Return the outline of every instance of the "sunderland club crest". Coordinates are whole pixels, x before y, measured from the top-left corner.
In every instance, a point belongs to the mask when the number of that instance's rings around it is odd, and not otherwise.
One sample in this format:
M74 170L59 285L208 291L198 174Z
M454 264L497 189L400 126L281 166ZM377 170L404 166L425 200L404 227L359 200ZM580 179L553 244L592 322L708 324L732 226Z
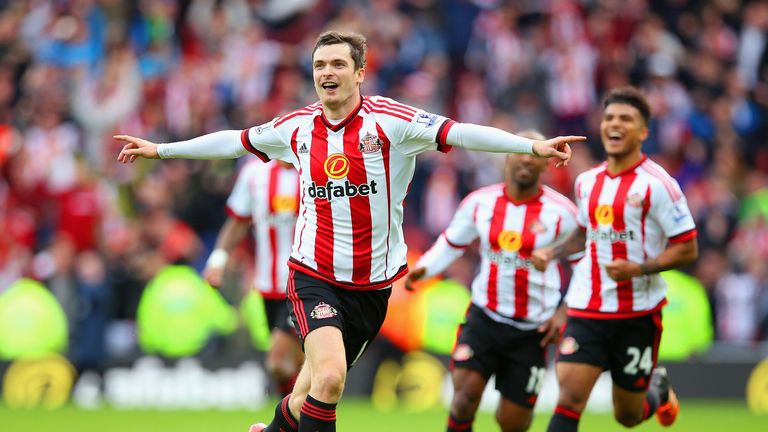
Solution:
M645 202L644 203L644 198L639 194L638 193L634 193L634 194L627 196L626 201L630 206L636 208L640 208L644 206Z
M324 319L333 317L338 314L337 310L328 304L321 301L314 307L310 314L311 318L316 319Z
M360 141L358 149L361 153L368 154L376 152L380 150L382 146L382 142L378 137L370 133L366 133L364 137Z
M543 224L541 220L537 220L528 225L528 230L531 232L538 234L543 234L547 232L547 227Z
M452 357L454 361L466 361L473 357L474 353L473 349L467 344L458 344L455 348Z
M575 338L569 336L565 338L560 342L559 349L560 353L564 355L569 355L573 354L578 351L579 345Z

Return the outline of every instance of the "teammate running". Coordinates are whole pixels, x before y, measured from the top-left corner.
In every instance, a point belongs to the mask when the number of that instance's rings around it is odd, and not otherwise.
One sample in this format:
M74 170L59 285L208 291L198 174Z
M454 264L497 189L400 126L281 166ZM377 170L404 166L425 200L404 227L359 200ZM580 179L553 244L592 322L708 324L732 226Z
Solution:
M561 305L561 270L558 263L551 262L542 272L533 268L531 257L533 250L567 239L577 229L575 205L565 197L539 182L540 175L547 169L547 160L524 154L506 155L504 182L474 191L462 203L450 224L434 245L418 262L406 280L406 287L412 289L412 281L440 273L462 254L470 243L479 238L482 261L479 273L472 283L472 302L460 331L451 362L454 391L447 428L448 432L471 431L476 411L489 378L495 374L496 386L502 397L496 412L496 419L502 431L526 431L531 424L532 414L546 371L545 348L548 343L558 343L560 329L566 320L565 305ZM545 139L539 132L524 131L518 135L538 140Z
M542 268L554 257L585 248L585 257L576 266L566 299L569 309L567 326L560 344L556 368L560 390L558 404L548 428L549 432L569 432L577 430L581 414L596 381L603 370L609 370L613 380L614 416L619 423L627 427L635 426L655 414L662 425L669 426L675 421L679 408L677 399L669 384L665 368L656 368L661 331L661 309L666 303L665 295L667 287L659 272L688 265L697 258L696 228L685 198L678 184L665 170L642 153L642 142L647 138L650 108L643 94L635 88L623 87L611 91L605 99L600 131L608 161L576 177L575 191L580 229L569 246L538 250L533 257L537 268Z
M285 264L289 258L299 206L299 177L292 165L282 161L271 161L265 164L255 159L243 167L228 199L226 209L229 216L217 237L215 249L210 255L203 273L204 278L214 287L221 286L225 267L230 253L247 234L252 224L256 242L254 286L263 298L268 325L272 330L270 348L267 354L266 368L276 381L278 391L284 397L290 393L304 358L299 341L290 321L285 293L287 282L288 270Z

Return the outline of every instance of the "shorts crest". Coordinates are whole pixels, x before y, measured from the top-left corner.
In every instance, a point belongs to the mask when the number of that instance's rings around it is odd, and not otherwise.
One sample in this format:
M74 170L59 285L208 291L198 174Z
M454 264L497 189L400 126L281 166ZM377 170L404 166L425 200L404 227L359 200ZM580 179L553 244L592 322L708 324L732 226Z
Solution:
M560 353L564 355L569 355L573 354L578 351L579 345L575 338L569 336L569 337L564 338L560 344L559 349Z
M473 357L474 353L473 349L469 345L465 344L460 344L456 346L453 355L453 361L466 361Z
M328 304L322 301L316 305L313 309L310 314L311 318L316 319L324 319L333 317L339 314L338 313L337 310Z

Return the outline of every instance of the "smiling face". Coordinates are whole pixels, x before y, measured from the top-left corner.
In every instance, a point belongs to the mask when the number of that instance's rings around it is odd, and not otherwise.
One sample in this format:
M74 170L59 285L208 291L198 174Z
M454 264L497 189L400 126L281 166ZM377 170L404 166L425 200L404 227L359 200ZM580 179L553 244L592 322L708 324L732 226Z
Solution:
M604 109L600 127L602 142L607 155L610 158L620 159L624 157L640 153L642 143L648 136L648 128L642 115L638 109L631 105L626 103L610 103Z
M351 54L350 46L344 42L336 44L319 46L315 51L313 57L313 74L315 89L322 104L331 114L331 118L343 118L357 105L361 84L364 80L365 72L363 68L357 69Z

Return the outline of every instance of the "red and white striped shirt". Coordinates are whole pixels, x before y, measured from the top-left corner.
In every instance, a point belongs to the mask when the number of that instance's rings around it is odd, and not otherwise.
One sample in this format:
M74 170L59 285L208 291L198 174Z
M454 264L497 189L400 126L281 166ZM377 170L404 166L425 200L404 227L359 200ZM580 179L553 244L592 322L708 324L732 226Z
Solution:
M227 202L227 213L238 220L252 220L256 244L254 285L267 299L280 299L285 298L288 270L286 263L289 258L299 206L299 180L297 171L291 167L283 167L274 160L266 164L254 160L246 164L242 169Z
M241 140L244 147L264 160L279 159L291 162L298 168L301 184L300 208L289 266L298 271L317 277L342 288L361 290L379 289L387 286L407 272L405 245L402 232L403 202L415 169L415 157L422 152L435 149L446 152L450 149L445 140L454 121L378 96L362 98L357 108L340 122L332 122L325 117L319 102L274 119L269 123L242 131Z
M579 175L575 183L579 221L587 235L585 256L576 267L566 299L571 315L598 318L614 318L638 316L658 311L665 303L666 284L659 274L646 275L620 282L612 280L603 267L617 258L641 263L660 254L669 243L684 242L696 237L695 224L679 185L662 167L644 156L637 164L618 174L609 174L606 162Z
M535 269L530 259L533 251L565 239L577 229L576 206L568 199L545 185L538 195L524 201L514 202L506 195L504 184L497 184L477 190L466 197L448 227L435 244L418 262L417 267L425 267L427 277L441 272L460 256L468 245L479 237L481 258L480 272L472 282L472 302L494 320L521 327L535 327L552 316L558 305L561 297L560 290L562 283L559 263L553 261L543 273Z

